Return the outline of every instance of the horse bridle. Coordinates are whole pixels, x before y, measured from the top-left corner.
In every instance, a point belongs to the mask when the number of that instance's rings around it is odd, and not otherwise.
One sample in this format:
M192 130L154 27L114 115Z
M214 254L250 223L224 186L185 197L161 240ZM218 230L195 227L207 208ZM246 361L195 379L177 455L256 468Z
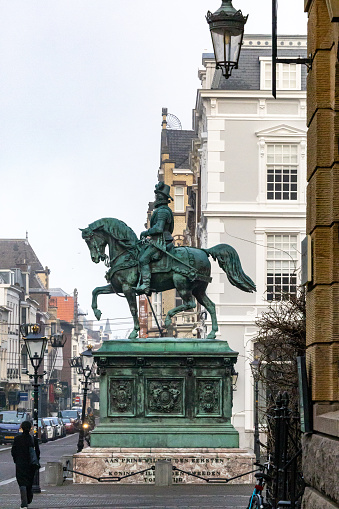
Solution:
M115 263L118 258L127 252L136 249L137 247L138 242L133 246L126 248L114 258L115 259L110 260L110 257L106 255L107 254L102 255L96 241L95 236L96 236L100 237L100 233L92 231L88 236L88 237L91 241L91 243L94 242L94 247L97 253L102 260L103 256L105 258L101 261L104 261L106 267L110 267ZM121 240L116 237L110 232L111 237L119 244L125 247Z
M95 248L94 249L100 260L104 261L104 262L107 267L109 266L109 257L104 253L103 255L97 243L97 241L95 237L98 236L92 232L87 235L86 241L89 240L91 244L91 248Z

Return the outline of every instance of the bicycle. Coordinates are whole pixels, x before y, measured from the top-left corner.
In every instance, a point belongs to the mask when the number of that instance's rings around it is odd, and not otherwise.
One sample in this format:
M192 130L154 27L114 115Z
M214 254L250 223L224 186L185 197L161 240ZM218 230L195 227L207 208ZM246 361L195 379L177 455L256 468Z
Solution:
M255 473L254 476L257 480L257 484L255 486L248 505L246 509L272 509L272 505L268 502L266 502L262 493L265 486L267 482L271 482L272 480L271 476L268 473L270 469L271 465L271 458L269 457L268 461L263 465L256 463L256 465L262 470Z
M265 486L265 483L271 481L271 476L262 472L258 472L254 475L258 481L254 488L251 498L247 507L247 509L271 509L272 507L270 503L264 501L264 496L263 498L262 492Z

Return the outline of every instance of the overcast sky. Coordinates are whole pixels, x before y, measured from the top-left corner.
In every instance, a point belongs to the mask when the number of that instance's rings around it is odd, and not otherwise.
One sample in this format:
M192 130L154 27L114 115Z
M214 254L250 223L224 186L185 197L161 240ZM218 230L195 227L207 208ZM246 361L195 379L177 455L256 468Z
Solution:
M87 247L78 229L102 217L116 217L123 220L138 233L143 230L148 202L152 201L159 163L161 118L161 108L166 107L181 120L184 129L191 129L191 115L199 82L197 77L202 51L212 51L208 26L205 17L207 10L215 11L221 5L221 0L122 1L108 0L0 0L0 187L0 238L24 238L28 230L29 241L43 265L51 269L50 287L60 287L69 293L78 288L80 305L92 319L91 290L104 284L105 266L92 264ZM269 33L271 29L271 0L234 0L233 5L249 16L245 30L247 34ZM277 31L281 34L305 34L307 18L303 11L303 0L280 0ZM124 299L111 295L98 297L104 318L129 317L129 311Z

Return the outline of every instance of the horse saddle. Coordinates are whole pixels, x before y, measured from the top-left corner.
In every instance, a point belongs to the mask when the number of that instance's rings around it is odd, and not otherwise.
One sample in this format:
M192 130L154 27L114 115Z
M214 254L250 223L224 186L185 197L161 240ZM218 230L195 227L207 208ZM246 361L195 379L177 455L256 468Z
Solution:
M159 260L155 260L151 262L150 266L151 270L151 273L159 273L168 272L172 270L173 261L174 261L172 257L171 256L167 256L167 253L163 252L162 255ZM175 256L176 250L175 252L175 248L173 248L169 250L170 253Z

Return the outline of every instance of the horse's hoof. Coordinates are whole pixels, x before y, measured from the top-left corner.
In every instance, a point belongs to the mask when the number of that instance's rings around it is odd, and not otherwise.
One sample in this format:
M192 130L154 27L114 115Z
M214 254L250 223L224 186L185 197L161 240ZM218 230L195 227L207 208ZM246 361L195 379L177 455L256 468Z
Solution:
M213 331L212 331L207 335L206 339L216 339L216 333Z
M138 338L139 334L139 331L133 330L130 334L128 339L134 339Z
M100 320L102 314L100 310L95 310L94 312L95 316L97 319L98 320Z

